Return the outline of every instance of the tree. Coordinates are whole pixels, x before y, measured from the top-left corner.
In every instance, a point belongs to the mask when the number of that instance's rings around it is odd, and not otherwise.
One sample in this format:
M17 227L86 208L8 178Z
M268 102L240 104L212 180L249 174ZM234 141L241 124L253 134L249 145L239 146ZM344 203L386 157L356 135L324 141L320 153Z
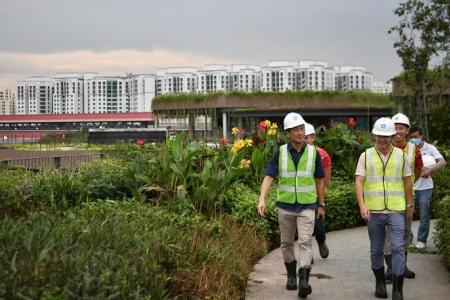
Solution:
M411 89L413 96L413 106L415 109L415 118L423 129L424 127L425 134L428 138L427 109L427 92L428 72L430 65L434 66L436 72L440 74L442 70L448 70L450 57L449 53L450 47L450 23L449 19L450 11L450 4L449 0L407 0L399 4L401 5L393 11L400 19L398 25L391 28L388 32L390 34L396 34L398 38L394 43L394 47L398 55L401 59L406 83Z

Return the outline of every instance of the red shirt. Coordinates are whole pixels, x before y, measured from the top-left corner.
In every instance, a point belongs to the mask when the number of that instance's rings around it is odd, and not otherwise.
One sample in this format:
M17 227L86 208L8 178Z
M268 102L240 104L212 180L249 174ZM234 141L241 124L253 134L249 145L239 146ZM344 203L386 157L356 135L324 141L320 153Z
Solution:
M423 168L423 165L422 156L419 148L416 145L415 152L415 162L414 169L419 169L419 170ZM403 150L406 146L407 144L403 145L405 146L395 146Z
M316 146L316 148L321 157L323 169L327 171L331 171L332 167L332 163L331 158L327 152L323 149L319 147ZM420 150L419 153L420 155Z

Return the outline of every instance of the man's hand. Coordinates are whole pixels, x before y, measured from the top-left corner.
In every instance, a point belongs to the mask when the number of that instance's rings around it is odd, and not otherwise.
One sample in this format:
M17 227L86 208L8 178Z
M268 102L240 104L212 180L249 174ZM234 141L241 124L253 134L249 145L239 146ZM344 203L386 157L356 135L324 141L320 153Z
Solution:
M424 167L423 169L422 167L421 176L421 177L426 178L430 176L432 172L432 170L433 169L429 168Z
M406 210L406 218L408 221L412 221L413 217L413 215L414 207L407 207Z
M360 214L363 219L367 221L371 220L370 219L370 212L365 205L366 204L362 204L358 205L360 206Z
M264 217L265 207L265 201L263 200L259 200L259 202L257 206L257 209L260 216Z
M317 219L324 220L325 218L325 208L320 206L319 206L317 210Z

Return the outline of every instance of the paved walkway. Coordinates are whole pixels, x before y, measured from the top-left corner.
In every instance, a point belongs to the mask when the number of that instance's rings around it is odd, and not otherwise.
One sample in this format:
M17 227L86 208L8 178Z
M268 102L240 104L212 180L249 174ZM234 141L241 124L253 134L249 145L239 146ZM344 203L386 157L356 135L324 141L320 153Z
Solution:
M370 267L369 248L369 240L366 227L351 229L327 233L327 243L330 249L330 256L326 259L321 259L317 247L317 243L313 239L313 254L315 262L310 275L310 282L313 292L307 299L337 299L348 300L359 299L363 300L370 299L375 299L374 292L375 280ZM450 299L450 277L439 255L434 254L408 253L408 265L410 269L416 272L416 279L405 279L404 288L404 296L405 300L422 299ZM278 248L268 254L257 264L249 279L245 299L249 300L276 299L299 299L296 291L289 291L285 289L286 279L286 271L282 261L281 250ZM413 225L413 232L416 236L418 225L417 220ZM388 285L388 299L391 299L392 285ZM431 235L428 244L432 243ZM433 226L430 230L430 235L433 230ZM435 246L431 245L431 250Z

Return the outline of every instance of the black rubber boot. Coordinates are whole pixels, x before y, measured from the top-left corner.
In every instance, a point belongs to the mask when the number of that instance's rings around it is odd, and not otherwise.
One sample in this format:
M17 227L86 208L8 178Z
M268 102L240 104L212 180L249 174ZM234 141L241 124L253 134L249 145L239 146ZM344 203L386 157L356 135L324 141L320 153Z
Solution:
M372 269L374 274L376 278L376 284L375 293L375 297L380 298L387 298L387 294L386 287L385 278L384 267L377 269Z
M300 268L298 272L299 274L299 289L298 296L301 298L305 298L310 294L312 293L312 289L310 285L309 284L309 276L311 269L312 268L306 267L302 268Z
M409 253L405 252L405 268L404 277L410 279L414 279L415 277L415 272L412 271L408 269L407 264L407 254Z
M392 296L392 300L403 300L403 288L404 276L399 276L393 275L393 285Z
M329 255L329 249L325 241L324 241L320 243L318 241L318 246L320 255L323 259L327 258Z
M284 263L287 271L287 278L286 289L291 290L296 290L297 288L297 278L296 273L297 261L295 260L289 263Z
M384 256L387 267L387 269L385 275L385 280L386 284L388 284L392 283L392 255L386 255Z

